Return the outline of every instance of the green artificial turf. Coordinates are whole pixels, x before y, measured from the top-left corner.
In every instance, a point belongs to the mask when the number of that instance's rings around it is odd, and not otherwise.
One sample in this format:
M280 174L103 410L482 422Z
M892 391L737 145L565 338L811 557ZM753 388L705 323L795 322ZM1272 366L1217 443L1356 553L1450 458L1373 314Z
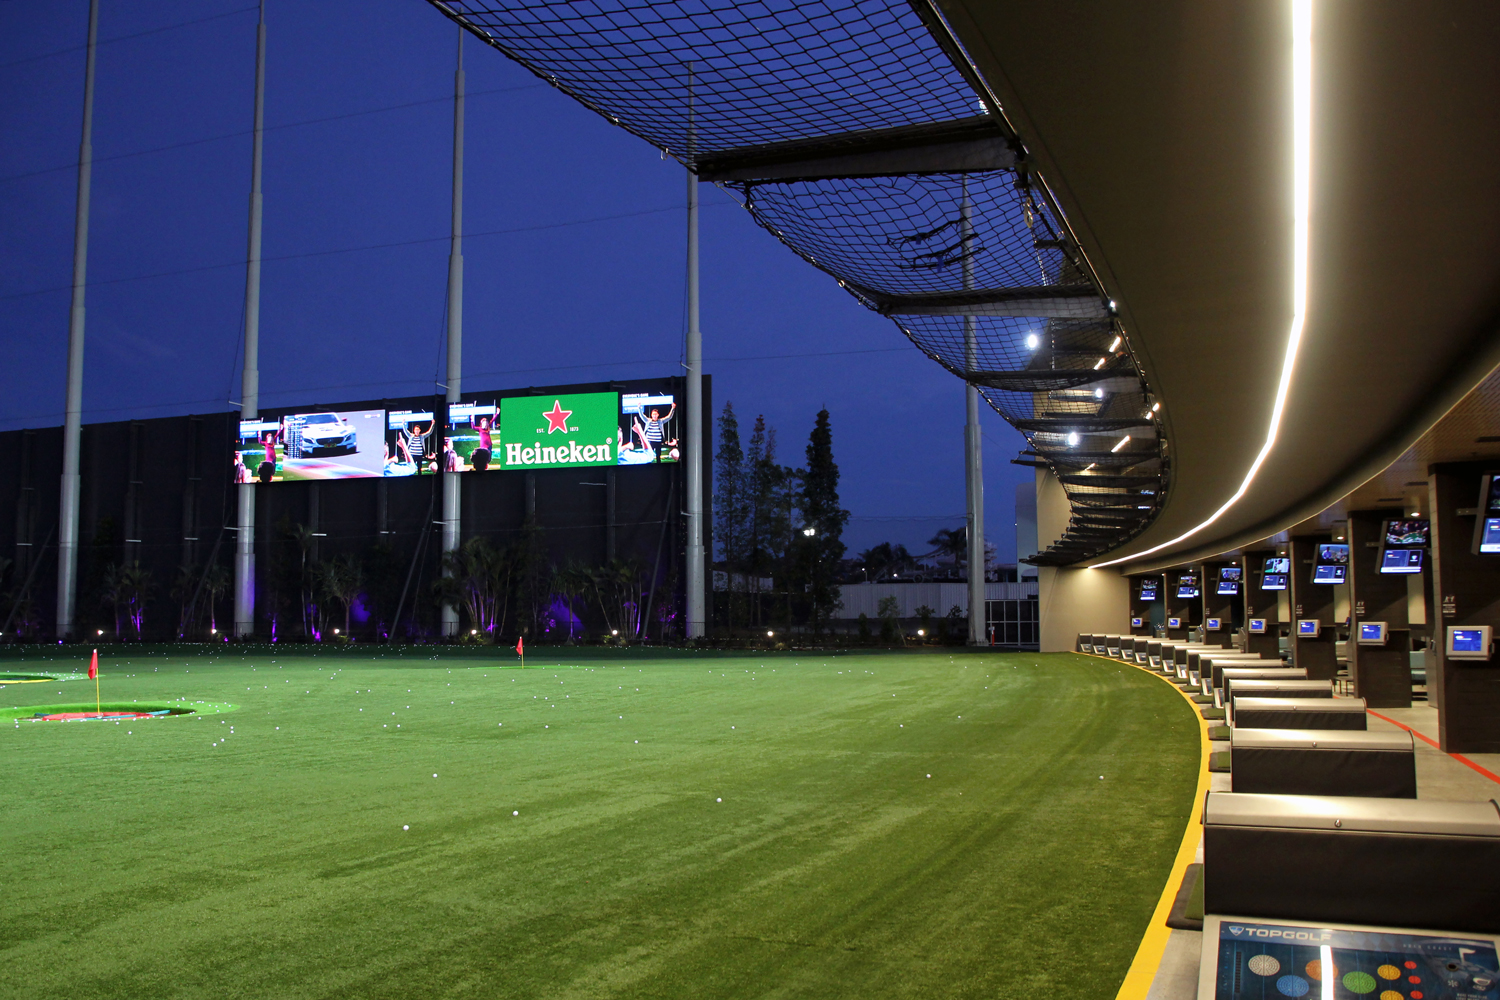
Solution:
M635 650L537 651L520 672L510 654L298 654L288 650L105 658L101 690L110 703L232 702L236 712L114 722L21 722L0 726L0 997L663 997L1110 997L1116 992L1165 883L1193 802L1199 759L1198 720L1172 686L1123 665L1071 654L841 654L644 655ZM0 707L85 701L85 683L5 687ZM50 666L7 658L18 672Z

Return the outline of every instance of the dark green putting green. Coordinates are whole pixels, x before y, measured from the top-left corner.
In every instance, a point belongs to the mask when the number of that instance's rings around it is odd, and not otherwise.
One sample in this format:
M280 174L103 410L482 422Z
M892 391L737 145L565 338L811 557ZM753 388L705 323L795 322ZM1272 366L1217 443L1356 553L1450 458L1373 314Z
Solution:
M233 702L238 711L120 724L21 724L0 726L1 786L0 992L35 997L1051 997L1113 997L1165 883L1195 796L1200 725L1182 695L1139 669L1077 655L920 654L645 656L633 650L575 652L565 665L548 649L514 670L512 657L251 654L105 660L105 694L115 703ZM6 689L3 704L25 707L23 689Z

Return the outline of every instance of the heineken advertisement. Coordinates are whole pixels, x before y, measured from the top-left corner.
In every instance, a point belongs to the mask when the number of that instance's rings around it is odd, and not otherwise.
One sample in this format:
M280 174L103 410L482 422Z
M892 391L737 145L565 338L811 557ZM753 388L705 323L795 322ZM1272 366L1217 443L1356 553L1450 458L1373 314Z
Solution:
M499 401L500 434L495 453L488 457L491 464L504 469L617 465L620 401L618 392L600 392L561 395L506 397Z

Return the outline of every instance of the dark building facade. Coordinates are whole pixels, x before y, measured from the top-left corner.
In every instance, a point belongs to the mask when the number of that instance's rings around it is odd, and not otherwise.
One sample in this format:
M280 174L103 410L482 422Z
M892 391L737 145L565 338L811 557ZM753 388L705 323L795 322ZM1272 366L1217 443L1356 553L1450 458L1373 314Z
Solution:
M558 639L618 630L629 638L668 638L681 634L685 567L685 464L664 460L622 465L461 472L461 540L482 538L504 566L493 573L504 593L495 635ZM77 638L217 639L232 631L238 413L215 413L84 425L82 433ZM436 640L439 635L442 475L394 475L257 483L255 636L280 640L332 637L334 627L356 639ZM55 641L59 485L63 429L50 427L0 432L0 641ZM685 399L682 378L480 392L493 398L603 392L660 394ZM445 412L442 397L408 397L299 407L294 412L372 410ZM340 600L330 595L320 571L334 564L355 569L360 583ZM704 458L705 540L708 534L711 462ZM705 376L703 440L709 440L711 385ZM474 624L464 614L460 632L467 636Z

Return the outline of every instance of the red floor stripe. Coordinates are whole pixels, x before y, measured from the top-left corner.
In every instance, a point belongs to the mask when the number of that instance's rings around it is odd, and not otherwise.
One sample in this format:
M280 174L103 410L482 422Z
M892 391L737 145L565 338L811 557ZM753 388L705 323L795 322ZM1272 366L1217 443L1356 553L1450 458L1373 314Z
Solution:
M1412 733L1416 737L1437 749L1441 750L1439 743L1410 727L1373 710L1366 709L1369 714L1397 726L1402 729ZM1449 756L1462 763L1493 781L1500 783L1500 776L1462 755L1449 752Z

